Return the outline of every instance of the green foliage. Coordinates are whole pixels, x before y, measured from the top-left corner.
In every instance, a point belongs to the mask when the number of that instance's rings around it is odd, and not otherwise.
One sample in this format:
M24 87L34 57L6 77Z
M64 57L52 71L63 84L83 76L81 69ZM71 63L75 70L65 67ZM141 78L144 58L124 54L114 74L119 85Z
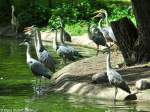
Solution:
M36 23L40 23L48 21L48 20L50 16L50 12L49 8L43 6L39 4L38 4L34 6L34 8L31 13L32 13L33 18L35 19Z
M87 27L86 23L81 21L82 22L80 22L73 24L67 24L65 27L66 31L67 31L72 35L81 35L85 33L86 31L87 33Z
M126 17L130 18L135 25L136 25L135 17L134 17L133 13L129 13L128 8L129 7L118 7L114 8L114 6L111 10L111 11L109 19L110 21L114 21L118 19L121 19L122 17Z
M51 14L52 14L50 19L49 20L49 26L53 26L57 27L59 24L58 20L56 19L60 16L62 16L64 18L64 22L67 24L80 22L78 21L82 20L86 20L90 19L91 15L94 10L90 4L89 2L83 1L73 6L70 4L65 3L58 5L55 8L51 9Z
M31 25L32 23L32 15L26 11L23 12L18 15L19 23L19 24L24 26L27 25Z
M28 26L33 24L38 25L42 25L47 24L47 22L50 17L50 12L49 8L47 8L41 5L38 4L32 7L29 7L29 8L19 13L17 17L18 17L20 25L24 27L24 26Z
M108 12L109 21L113 21L121 18L125 16L129 17L136 25L135 20L135 19L133 14L129 14L127 9L130 3L129 0L98 0L94 1L90 0L70 1L59 1L61 0L51 1L46 0L44 1L40 0L34 1L36 0L29 0L21 2L18 0L17 1L13 0L12 0L11 4L8 5L14 4L15 6L16 12L15 12L19 20L20 26L25 27L23 26L28 26L34 24L40 26L44 26L48 24L48 27L54 27L58 28L60 25L58 18L60 16L62 16L64 20L65 26L66 26L65 29L73 35L79 35L84 33L87 32L87 28L86 23L87 21L91 21L91 17L94 16L93 13L96 10L102 9L102 8L107 10ZM4 7L5 6L1 4L0 7L0 9L3 9ZM96 20L92 20L92 21L97 23L98 19ZM28 8L25 7L28 5ZM10 17L8 20L10 21ZM9 7L11 6L6 6ZM2 14L5 15L7 14ZM0 18L1 20L1 16Z

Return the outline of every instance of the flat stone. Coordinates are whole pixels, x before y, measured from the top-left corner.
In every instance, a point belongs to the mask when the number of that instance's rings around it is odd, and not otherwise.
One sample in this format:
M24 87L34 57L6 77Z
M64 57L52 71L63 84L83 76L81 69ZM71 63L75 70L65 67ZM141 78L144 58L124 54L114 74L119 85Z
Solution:
M93 83L98 84L106 83L107 82L108 84L109 81L107 75L107 73L105 72L100 73L102 72L95 74L92 76L92 79Z
M135 85L137 89L141 90L150 89L150 79L141 79L135 82L137 83Z

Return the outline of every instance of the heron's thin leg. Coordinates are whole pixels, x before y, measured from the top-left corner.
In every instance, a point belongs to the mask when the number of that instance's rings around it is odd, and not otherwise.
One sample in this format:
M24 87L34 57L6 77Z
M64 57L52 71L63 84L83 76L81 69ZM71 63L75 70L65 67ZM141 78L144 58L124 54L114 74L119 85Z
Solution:
M67 58L63 57L63 64L66 65L66 59Z
M45 83L44 81L45 85L46 88L47 81L47 80L48 79L44 78Z
M38 86L38 84L37 86L38 82L37 78L36 77L36 82L34 84L34 90L35 94Z
M114 102L116 101L116 97L118 92L118 88L116 87L115 86L115 91Z
M39 90L41 90L42 89L41 84L41 78L43 77L40 77L40 81Z
M97 51L96 56L98 56L99 52L99 45L97 45Z

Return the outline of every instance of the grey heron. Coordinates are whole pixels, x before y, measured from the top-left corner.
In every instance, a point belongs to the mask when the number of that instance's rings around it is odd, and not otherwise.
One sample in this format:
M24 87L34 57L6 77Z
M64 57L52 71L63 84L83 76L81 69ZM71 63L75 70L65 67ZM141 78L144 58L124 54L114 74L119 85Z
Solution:
M106 40L103 35L103 33L96 27L98 26L92 25L91 27L89 23L88 25L88 33L89 39L91 39L97 46L97 51L96 55L98 55L99 51L99 45L106 46L108 47L107 43L106 45Z
M56 35L55 33L55 37L53 37L53 48L59 55L63 60L63 61L66 65L66 60L68 59L70 61L74 61L75 59L72 54L72 52L70 52L69 48L65 47L67 46L62 45L58 45L57 38L57 29L52 28L54 29L50 30L54 32L55 30Z
M67 32L65 31L64 26L65 26L63 21L62 17L59 17L60 23L60 24L63 29L62 29L64 33L63 34L63 40L65 41L72 42L71 37L71 35Z
M116 96L118 91L118 87L119 88L127 92L127 93L131 94L131 93L130 89L126 83L123 79L121 75L115 70L111 67L110 58L110 56L111 54L109 49L109 54L108 52L106 63L107 61L107 73L108 79L111 85L113 85L115 87L115 91L114 102L116 100Z
M44 67L42 63L35 59L31 57L30 52L30 47L29 42L25 40L24 42L20 43L20 45L26 45L27 46L26 53L26 61L28 66L32 72L34 76L39 77L40 79L40 84L41 86L41 77L43 76L49 79L51 79L51 75L48 70L48 69ZM36 80L36 86L37 84L37 78Z
M101 10L94 12L99 14L97 14L97 15L92 18L101 17L99 21L99 28L103 34L104 36L107 40L108 41L117 42L116 38L110 25L109 24L108 18L108 14L106 10L102 9ZM105 20L106 24L106 27L102 27L101 25L102 23L101 24L102 20Z
M41 34L38 28L34 26L29 27L25 28L28 30L31 30L31 35L35 36L34 37L34 43L37 56L39 61L41 62L48 68L53 72L55 72L55 66L54 59L52 57L45 48L42 43L41 36Z
M15 14L15 8L13 4L11 7L12 10L11 15L12 16L11 21L12 29L16 32L14 33L18 34L19 22Z
M70 52L71 52L75 59L76 58L82 58L83 56L76 50L72 47L68 45L65 43L63 38L64 32L63 24L61 18L60 20L61 25L60 28L61 28L60 35L61 44L66 47L67 47Z

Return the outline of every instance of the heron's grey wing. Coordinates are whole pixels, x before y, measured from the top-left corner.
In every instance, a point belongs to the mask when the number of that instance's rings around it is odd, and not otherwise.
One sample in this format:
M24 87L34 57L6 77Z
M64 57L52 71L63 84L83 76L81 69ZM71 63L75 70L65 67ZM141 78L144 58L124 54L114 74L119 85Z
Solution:
M64 31L64 40L67 41L71 42L72 41L71 38L70 34L68 32Z
M110 27L109 31L109 35L111 39L115 42L117 42L116 38L113 31L111 27Z
M121 75L116 71L112 69L110 70L112 77L113 75L111 82L112 84L127 92L130 93L131 93L130 90L130 89L126 83L123 79Z
M107 28L108 27L105 27L101 29L101 31L106 39L107 39L111 38L109 36L109 32Z
M32 62L32 63L30 67L31 67L31 71L32 71L34 75L39 76L43 76L48 73L48 70L39 62L35 60L33 61Z
M106 41L104 37L102 32L100 31L99 30L99 29L97 29L98 31L95 33L94 32L93 41L98 45L106 46L104 45L106 45Z
M119 84L123 81L123 80L120 74L116 71L112 69L111 68L108 72L109 75L108 76L109 79L111 84L113 84L117 86Z
M59 50L58 48L57 53L61 56L59 57L64 57L70 60L74 61L75 59L73 56L71 51L65 46L59 46Z
M129 93L131 93L129 86L127 85L125 81L122 81L118 86L119 88Z
M55 72L55 65L54 60L46 50L44 50L44 51L40 53L40 61L46 65L52 72Z

